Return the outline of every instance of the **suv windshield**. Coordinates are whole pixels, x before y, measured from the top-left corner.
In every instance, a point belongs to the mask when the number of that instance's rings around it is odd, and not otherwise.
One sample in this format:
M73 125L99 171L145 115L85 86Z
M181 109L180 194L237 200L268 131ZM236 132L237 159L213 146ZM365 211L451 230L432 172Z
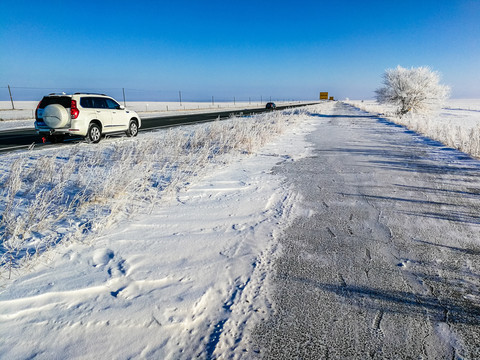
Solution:
M67 96L47 96L42 99L42 100L39 105L39 108L42 109L51 104L59 104L66 108L70 108L71 104L71 97Z

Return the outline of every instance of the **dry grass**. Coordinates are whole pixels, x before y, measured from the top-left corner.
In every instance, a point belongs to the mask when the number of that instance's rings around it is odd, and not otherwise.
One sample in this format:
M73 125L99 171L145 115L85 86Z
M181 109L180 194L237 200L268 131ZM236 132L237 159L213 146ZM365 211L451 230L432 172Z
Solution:
M3 156L4 164L11 164L0 172L0 278L7 279L19 271L33 264L35 258L61 243L94 239L93 235L132 214L166 200L179 190L184 188L219 164L230 161L235 156L250 154L283 131L291 124L307 116L305 111L296 110L288 112L275 112L248 118L235 118L225 121L142 134L136 139L121 138L92 145L82 143L53 150L27 151L21 154Z

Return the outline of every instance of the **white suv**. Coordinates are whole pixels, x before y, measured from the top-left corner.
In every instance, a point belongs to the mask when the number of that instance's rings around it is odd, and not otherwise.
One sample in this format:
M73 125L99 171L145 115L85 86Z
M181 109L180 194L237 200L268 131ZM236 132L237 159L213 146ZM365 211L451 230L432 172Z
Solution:
M137 113L127 109L122 106L112 98L103 94L76 93L72 95L62 94L51 94L43 98L37 106L35 126L37 133L52 142L61 142L66 135L85 136L88 141L94 143L99 142L103 134L118 132L124 132L129 136L136 136L141 125L141 120Z

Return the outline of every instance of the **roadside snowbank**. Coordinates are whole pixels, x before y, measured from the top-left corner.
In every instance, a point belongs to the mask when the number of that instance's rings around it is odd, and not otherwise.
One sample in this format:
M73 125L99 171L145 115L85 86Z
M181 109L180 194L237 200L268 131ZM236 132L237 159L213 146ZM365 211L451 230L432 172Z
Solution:
M466 130L470 130L480 125L480 99L449 99L444 105L439 113L433 116L431 120L446 128L460 126ZM362 110L374 113L379 113L391 116L394 111L393 107L383 104L379 104L374 100L368 100L364 101L356 100L350 100L345 102L361 109Z
M381 105L372 100L366 101L346 101L346 103L370 113L376 113L398 124L403 125L412 130L442 143L450 147L469 154L480 159L480 99L463 100L457 99L450 99L445 105L439 113L431 116L412 115L408 114L400 118L395 116L393 108L387 105Z

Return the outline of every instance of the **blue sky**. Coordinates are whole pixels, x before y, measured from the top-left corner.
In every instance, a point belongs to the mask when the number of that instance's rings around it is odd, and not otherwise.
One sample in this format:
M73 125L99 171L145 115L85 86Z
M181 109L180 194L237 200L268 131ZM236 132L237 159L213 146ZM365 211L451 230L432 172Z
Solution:
M317 99L319 91L328 91L337 98L369 99L380 84L383 70L400 65L406 67L429 66L442 74L442 82L452 87L452 98L480 98L480 0L424 1L420 0L386 1L248 1L139 1L1 1L0 11L0 101L8 98L7 84L11 85L15 97L34 100L51 91L103 91L118 97L123 87L131 100L167 100L177 98L180 90L184 100L209 100L213 96L218 100L258 98L270 99Z

